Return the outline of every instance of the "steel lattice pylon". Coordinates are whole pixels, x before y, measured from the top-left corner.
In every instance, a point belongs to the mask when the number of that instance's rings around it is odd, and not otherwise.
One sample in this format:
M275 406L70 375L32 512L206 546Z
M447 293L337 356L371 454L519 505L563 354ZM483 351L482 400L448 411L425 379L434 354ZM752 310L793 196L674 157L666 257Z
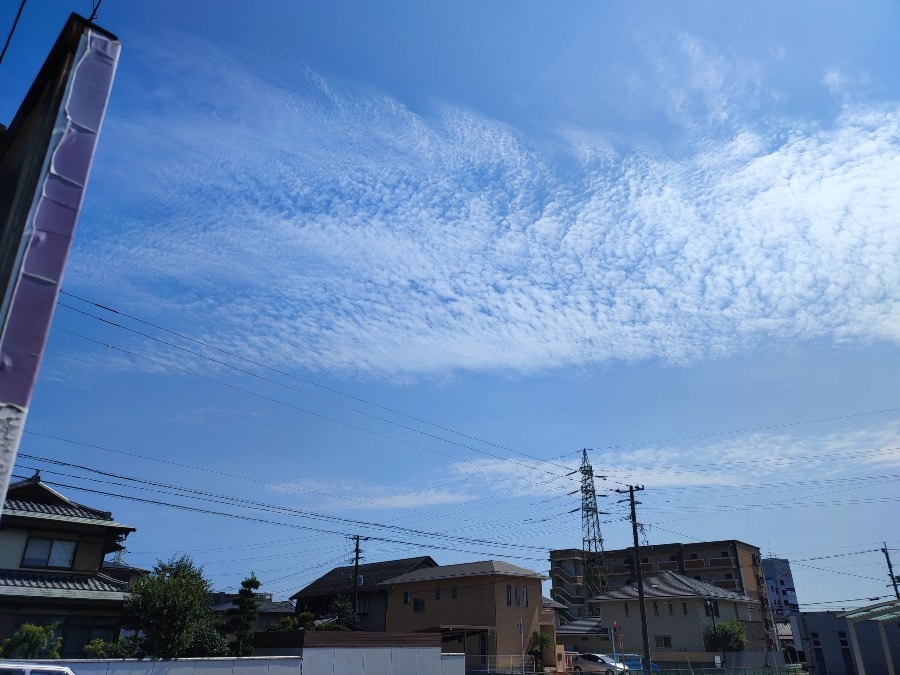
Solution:
M600 513L598 509L593 470L588 457L587 449L583 449L583 458L580 470L582 477L581 487L582 507L583 556L584 560L583 589L585 601L585 615L590 616L598 616L600 612L595 603L590 603L590 599L606 592L608 583L604 565L603 540L600 527Z

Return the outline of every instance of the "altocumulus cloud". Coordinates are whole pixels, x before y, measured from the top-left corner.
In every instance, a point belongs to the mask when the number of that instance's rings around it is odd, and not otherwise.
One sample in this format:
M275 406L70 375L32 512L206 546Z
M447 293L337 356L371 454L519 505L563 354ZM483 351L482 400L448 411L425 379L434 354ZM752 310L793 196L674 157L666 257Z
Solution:
M145 312L195 314L194 334L242 350L251 357L305 368L402 376L469 370L524 371L601 362L654 359L678 364L722 356L773 341L900 341L900 243L894 217L900 210L900 103L845 104L829 124L771 119L753 128L711 126L675 154L649 153L580 131L541 140L471 111L436 102L428 115L416 115L392 97L352 83L329 81L306 68L278 83L255 76L211 47L189 65L155 54L161 87L148 86L154 97L111 113L93 183L91 224L82 229L70 277L80 288L121 291Z

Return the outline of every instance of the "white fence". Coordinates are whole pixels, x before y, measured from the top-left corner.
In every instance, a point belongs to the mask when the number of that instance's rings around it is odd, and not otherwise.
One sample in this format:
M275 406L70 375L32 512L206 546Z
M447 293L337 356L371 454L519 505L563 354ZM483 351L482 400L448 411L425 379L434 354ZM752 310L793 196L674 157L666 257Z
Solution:
M139 660L80 660L42 661L49 664L69 666L77 675L465 675L464 654L442 654L439 648L306 648L302 656L184 659L165 661Z

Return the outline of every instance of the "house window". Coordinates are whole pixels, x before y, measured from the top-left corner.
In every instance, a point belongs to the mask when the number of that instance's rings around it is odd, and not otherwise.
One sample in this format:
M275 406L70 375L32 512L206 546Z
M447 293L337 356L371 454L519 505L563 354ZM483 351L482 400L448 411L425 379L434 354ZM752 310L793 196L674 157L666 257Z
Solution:
M669 616L673 616L674 610L673 604L672 602L668 602L668 612Z
M672 636L655 636L656 647L661 649L668 648L672 647Z
M76 546L76 542L72 541L31 538L28 541L21 565L23 567L36 567L68 569L72 568Z
M518 607L520 606L520 592L519 585L515 585L515 606Z
M440 600L441 594L441 590L440 588L436 588L435 591L435 600Z
M649 561L650 560L646 557L642 557L641 560L642 563L648 563Z
M457 599L458 595L458 592L457 587L452 587L451 590L451 599Z
M722 558L726 558L730 556L729 555L727 551L725 552L721 552L721 556Z
M726 573L725 575L725 579L728 580L732 580L733 578L733 574L729 573Z
M361 616L368 614L368 598L358 598L356 605L356 613Z
M689 555L691 560L696 560L698 557L699 556L695 553L693 553Z
M653 604L654 616L659 616L659 609L658 604L655 600Z
M685 602L682 603L683 614L684 616L688 616L688 612L687 603Z
M506 590L506 600L507 606L512 606L512 586L508 584L507 583Z
M670 561L675 561L677 560L677 556L675 555L670 555L669 558Z
M425 612L425 603L423 598L416 598L413 602L413 612Z
M412 600L410 591L405 591L403 595L403 605L407 605L411 604Z
M524 607L528 607L528 595L527 586L523 585L522 589L523 605Z
M629 611L629 606L627 602L624 603L624 608L625 616L626 618L630 616Z
M694 580L701 581L701 577L698 575L693 576Z
M783 580L779 580L779 584L782 586L786 585L785 584L785 581Z

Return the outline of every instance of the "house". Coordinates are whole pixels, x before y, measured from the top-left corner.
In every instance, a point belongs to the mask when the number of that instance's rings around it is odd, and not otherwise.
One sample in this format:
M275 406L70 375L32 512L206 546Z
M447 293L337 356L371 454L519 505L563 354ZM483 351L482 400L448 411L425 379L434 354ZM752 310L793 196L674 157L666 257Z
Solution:
M437 563L429 556L418 557L362 564L358 565L355 593L358 625L363 631L376 632L385 632L385 618L387 595L387 590L382 583L391 578L421 569L436 567ZM354 598L354 566L336 567L290 597L296 604L296 613L311 612L318 617L329 614L332 602L338 597Z
M129 583L103 573L104 555L122 549L122 543L133 528L114 521L112 514L71 501L41 481L37 472L33 477L10 485L0 520L0 640L10 637L23 623L42 624L59 623L63 657L79 657L83 646L92 639L99 638L112 642L118 638L123 606L129 590Z
M555 617L553 608L543 609L541 582L547 578L542 574L500 561L489 560L419 569L384 581L388 593L386 628L393 632L424 632L441 633L443 652L464 652L468 659L490 663L492 658L513 657L510 663L519 668L523 642L526 646L533 632L548 633L555 644ZM546 658L555 659L554 654L545 654Z
M258 604L255 625L255 631L263 631L268 625L281 619L295 614L295 605L289 601L274 601L271 593L255 592L254 597ZM222 623L227 623L230 618L229 611L235 609L233 602L239 595L235 593L216 592L212 595L211 600L212 606L211 610L216 614Z
M668 571L673 571L690 578L750 597L758 602L768 618L768 602L759 547L733 539L683 544L678 543L644 546L636 557L632 548L605 551L603 569L607 579L607 590L636 582L638 563L644 575ZM583 583L583 551L579 549L550 550L551 597L569 608L565 615L569 621L586 616ZM766 630L771 630L770 621L766 618Z
M663 667L676 667L710 665L715 662L716 653L707 651L704 633L718 621L737 619L743 624L747 638L746 657L750 663L729 665L763 665L765 660L765 636L760 615L760 603L755 598L691 578L672 571L667 571L642 578L650 648L653 660ZM595 598L606 627L617 624L620 632L620 646L627 653L641 653L643 649L638 587L635 583L615 589Z

